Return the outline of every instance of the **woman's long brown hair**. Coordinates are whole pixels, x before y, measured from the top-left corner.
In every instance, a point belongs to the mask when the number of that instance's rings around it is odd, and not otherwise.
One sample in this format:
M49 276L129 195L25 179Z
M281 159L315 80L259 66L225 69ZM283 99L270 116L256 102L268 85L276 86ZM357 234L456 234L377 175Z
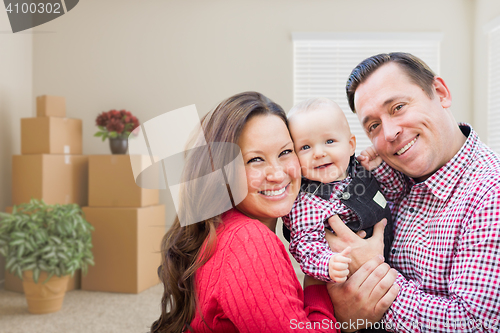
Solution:
M222 223L220 215L195 223L182 226L178 215L173 224L164 237L161 244L162 258L162 263L158 270L159 277L164 285L164 292L161 302L161 314L159 319L152 324L151 332L182 332L190 329L190 324L195 315L197 307L195 288L195 271L209 260L216 248L216 229ZM227 142L237 144L244 126L250 118L259 115L275 115L279 117L287 124L286 115L282 108L260 93L254 92L245 92L231 97L220 103L215 109L202 119L202 128L205 139L208 144L215 142ZM201 149L186 160L184 171L185 179L193 179L207 173L202 170L210 169L215 172L228 159L223 149L219 149L215 146L212 150ZM181 194L182 219L189 220L191 210L198 210L223 204L218 198L211 194L212 183L206 182L202 187L188 193L197 193L196 197ZM218 161L219 165L213 165L214 161ZM185 181L182 185L190 183Z

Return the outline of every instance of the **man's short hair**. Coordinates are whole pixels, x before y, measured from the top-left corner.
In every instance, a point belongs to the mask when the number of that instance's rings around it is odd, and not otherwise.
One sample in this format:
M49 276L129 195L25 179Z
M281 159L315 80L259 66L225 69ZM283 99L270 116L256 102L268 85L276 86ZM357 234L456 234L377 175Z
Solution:
M364 60L353 69L346 83L346 91L349 105L353 113L356 113L354 102L355 92L359 85L365 81L370 75L383 65L387 63L393 62L399 65L402 70L407 74L411 81L423 89L429 98L433 98L433 85L435 74L420 58L408 53L396 52L394 53L386 53L375 55Z

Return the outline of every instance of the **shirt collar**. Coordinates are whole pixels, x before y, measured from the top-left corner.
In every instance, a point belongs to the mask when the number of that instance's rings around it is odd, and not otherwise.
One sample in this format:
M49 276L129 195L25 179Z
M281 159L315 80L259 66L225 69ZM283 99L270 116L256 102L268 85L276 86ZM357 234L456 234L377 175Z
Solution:
M435 196L442 200L446 200L450 195L456 184L466 170L473 161L479 139L477 134L468 123L459 123L460 130L467 138L464 144L454 157L423 182Z
M331 196L334 192L342 191L351 181L351 177L348 175L345 179L328 183L323 183L316 181L310 180L302 176L301 188L301 192L308 193L315 196L319 197L325 200L329 201Z

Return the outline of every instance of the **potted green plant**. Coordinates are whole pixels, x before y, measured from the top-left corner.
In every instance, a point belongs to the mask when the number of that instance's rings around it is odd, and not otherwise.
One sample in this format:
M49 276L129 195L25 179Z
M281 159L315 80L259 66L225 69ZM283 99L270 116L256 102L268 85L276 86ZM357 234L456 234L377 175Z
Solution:
M125 154L128 147L128 143L127 139L132 131L139 126L139 120L128 111L124 110L116 111L118 110L111 110L109 111L100 113L96 119L96 125L99 130L93 136L101 137L103 142L109 137L110 147L113 154Z
M28 303L28 310L32 313L47 313L57 311L61 308L69 277L78 269L82 269L82 274L86 274L88 265L94 265L92 250L91 233L94 228L84 218L81 208L77 204L55 205L48 205L42 200L33 199L28 203L14 206L11 214L5 213L0 213L0 252L6 259L6 269L23 279L23 287Z

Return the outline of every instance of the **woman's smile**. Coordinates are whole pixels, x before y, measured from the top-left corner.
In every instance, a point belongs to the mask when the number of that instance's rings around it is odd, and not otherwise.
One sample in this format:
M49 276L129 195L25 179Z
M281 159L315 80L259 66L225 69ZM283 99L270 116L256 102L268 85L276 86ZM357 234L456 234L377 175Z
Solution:
M289 187L290 182L289 184L288 184L280 189L276 190L267 190L259 191L259 193L266 197L270 199L277 200L279 200L285 197L287 193L286 192Z

